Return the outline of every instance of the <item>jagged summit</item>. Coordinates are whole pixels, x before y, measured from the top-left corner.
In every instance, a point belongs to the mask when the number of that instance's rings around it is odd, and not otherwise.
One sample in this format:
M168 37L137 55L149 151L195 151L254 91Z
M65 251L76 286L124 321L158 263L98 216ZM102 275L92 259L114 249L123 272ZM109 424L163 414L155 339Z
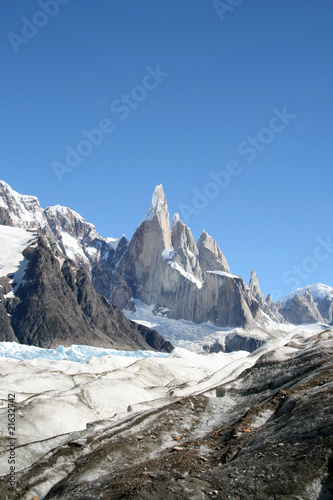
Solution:
M220 271L230 273L230 269L226 259L216 242L204 229L197 243L197 245L200 255L199 259L201 268L204 271Z
M26 228L39 227L57 246L60 251L78 265L83 267L90 277L96 290L120 308L130 309L134 307L133 299L139 299L147 304L162 308L171 317L177 319L182 318L200 323L210 321L221 326L236 326L253 325L255 320L261 322L260 316L243 280L231 275L226 259L214 239L204 231L196 244L189 227L181 221L176 213L171 228L166 198L162 185L156 186L152 198L152 205L145 218L136 230L130 242L123 238L116 242L100 237L94 226L86 222L80 215L68 208L57 205L43 210L35 197L25 197L14 192L5 184L1 184L1 195L0 215L2 224Z
M287 304L273 304L271 298L266 301L261 291L256 273L252 271L249 288L241 277L231 274L226 258L214 239L204 229L196 243L189 227L175 213L171 226L166 197L162 185L156 186L152 196L152 205L130 241L124 237L116 239L101 237L94 226L86 221L77 213L69 208L58 205L42 210L36 197L21 195L13 190L7 183L0 181L0 224L27 229L38 228L57 245L58 250L87 272L97 292L122 309L134 309L134 299L138 299L175 319L184 319L201 323L209 321L219 326L254 326L263 325L262 311L275 320L283 321L281 314L290 321L300 321L305 314L308 320L322 318L330 324L333 320L333 302L331 294L326 294L327 289L324 284L311 289L314 301L307 293L301 302L296 300L292 305L294 312L289 309L286 314ZM298 289L294 294L302 295Z
M307 291L311 291L314 300L318 300L322 299L326 297L333 297L333 287L320 283L312 285L308 285L304 287L296 289L291 293L283 297L280 301L283 305L287 305L292 300L295 295L301 296L304 295Z
M160 212L168 213L167 201L164 192L162 184L161 184L157 186L156 186L152 196L152 203L151 201L152 206L151 206L146 214L144 221L146 220L150 220L156 215Z
M157 211L163 209L167 210L167 203L162 184L156 186L152 196L152 208L153 208Z
M38 227L43 228L46 224L45 216L37 198L37 197L29 195L22 195L13 190L6 182L0 180L0 224L5 225L19 227L25 229L34 229Z
M179 220L180 222L180 218L179 213L176 212L173 217L172 226L175 225Z
M68 207L57 204L55 205L46 207L45 211L46 211L51 214L57 215L60 214L64 216L66 216L69 214L73 215L76 218L81 220L85 222L85 220L80 214Z
M253 294L262 305L266 302L264 295L261 290L260 287L258 278L255 270L252 270L249 284L250 290L251 290Z

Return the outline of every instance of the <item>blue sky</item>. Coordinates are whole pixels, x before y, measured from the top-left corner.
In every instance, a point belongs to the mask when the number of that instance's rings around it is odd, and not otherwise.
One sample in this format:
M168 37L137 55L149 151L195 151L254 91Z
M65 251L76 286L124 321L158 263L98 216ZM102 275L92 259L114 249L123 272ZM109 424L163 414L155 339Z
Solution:
M170 214L178 212L188 223L197 240L203 228L215 238L226 256L232 271L248 281L252 269L256 269L263 292L276 298L299 286L319 282L333 285L332 211L333 159L332 123L333 109L333 4L330 0L220 1L216 7L211 0L66 0L14 1L0 0L1 61L4 69L0 83L2 114L0 134L0 177L21 193L37 195L43 207L59 203L74 209L95 225L102 236L131 236L149 208L154 185L162 183L167 197Z

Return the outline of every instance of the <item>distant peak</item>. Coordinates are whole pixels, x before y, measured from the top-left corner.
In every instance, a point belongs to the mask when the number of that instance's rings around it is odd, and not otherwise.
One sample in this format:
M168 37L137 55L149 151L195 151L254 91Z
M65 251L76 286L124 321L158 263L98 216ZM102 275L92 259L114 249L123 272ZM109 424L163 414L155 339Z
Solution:
M175 213L173 217L172 225L174 225L181 220L180 219L180 218L178 213Z
M46 212L55 216L60 215L67 217L68 213L69 213L73 215L74 217L83 221L84 221L84 218L79 214L73 210L68 207L66 207L58 204L56 205L47 207L45 210Z
M5 191L9 192L10 196L11 196L17 199L25 199L31 201L37 201L39 206L39 203L37 197L32 195L23 195L15 191L9 184L4 181L0 180L0 187L2 187Z
M259 286L258 276L257 275L255 270L252 270L251 273L249 285L251 287L249 288Z
M167 209L167 203L162 184L161 184L157 186L156 186L152 196L152 206L148 211L146 214L144 221L148 221L153 219L156 215L161 215L161 213L167 214L169 217Z
M12 189L5 181L1 180L0 181L0 186L2 186L6 188L11 190Z
M207 230L203 230L199 238L198 243L204 242L213 241L213 238L205 231Z

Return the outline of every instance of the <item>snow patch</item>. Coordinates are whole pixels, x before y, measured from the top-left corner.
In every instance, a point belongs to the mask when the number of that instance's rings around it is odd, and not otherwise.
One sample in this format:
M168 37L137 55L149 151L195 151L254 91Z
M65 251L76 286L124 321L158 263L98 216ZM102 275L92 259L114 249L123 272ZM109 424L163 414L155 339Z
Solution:
M166 204L162 183L161 185L156 186L152 196L152 207L155 211L159 211L164 208L165 208Z
M12 280L17 284L15 289L24 283L23 277L28 263L27 259L24 258L22 254L25 248L36 241L36 234L24 229L8 226L4 226L0 225L0 276L14 275Z
M254 421L252 421L251 426L252 429L256 429L263 426L269 419L274 412L275 411L269 410L271 409L268 409L261 411L256 417Z
M115 238L109 237L105 239L106 242L111 249L116 250L119 244L120 240L124 237L125 237L125 234L123 234L121 238Z
M87 257L84 253L80 244L77 240L77 239L70 235L66 232L62 231L61 234L61 240L64 247L66 256L71 259L74 260L78 257L82 259L83 261L87 261Z
M164 260L172 260L173 258L177 253L175 250L169 249L164 249L161 255Z
M186 246L186 251L188 255L190 258L194 258L195 256L191 250L187 247Z
M214 274L227 277L230 278L239 278L241 277L222 271L214 270L212 271L207 271L207 273Z
M161 316L157 316L154 312L156 309L156 305L148 305L137 299L133 299L135 306L135 312L124 310L124 313L127 318L152 329L156 329L165 339L170 341L174 345L180 347L184 347L189 350L194 352L198 352L202 351L205 344L210 344L217 340L221 341L221 338L226 336L231 330L227 328L218 327L209 322L201 324L182 319L177 320Z
M91 257L95 257L98 252L98 251L95 247L89 246L88 246L85 248L85 252Z
M195 284L200 290L204 284L196 278L190 273L185 271L180 265L175 262L171 262L173 263L169 263L169 265L183 276L188 280Z
M13 190L8 184L3 181L0 181L0 188L2 188L4 194L1 199L1 204L2 208L9 208L5 200L9 199L13 208L9 213L15 227L30 228L45 227L46 221L42 208L40 207L38 199L34 196L26 195L22 195Z

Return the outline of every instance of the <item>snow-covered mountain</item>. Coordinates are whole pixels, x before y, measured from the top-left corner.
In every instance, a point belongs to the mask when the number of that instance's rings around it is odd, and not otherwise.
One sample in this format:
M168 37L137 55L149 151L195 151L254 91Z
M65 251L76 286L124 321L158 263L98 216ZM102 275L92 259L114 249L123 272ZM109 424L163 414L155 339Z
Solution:
M297 291L281 304L274 304L269 295L266 300L261 291L257 275L252 271L249 287L241 277L232 273L224 255L214 239L204 231L196 243L189 227L175 214L170 225L166 198L161 185L156 187L153 194L151 207L130 240L124 238L101 238L94 225L87 222L77 213L69 208L57 205L42 210L36 197L17 194L6 182L0 181L0 224L31 231L40 230L63 258L70 259L87 273L96 291L121 309L135 313L135 304L139 301L148 306L155 315L202 324L210 323L220 328L264 329L270 321L300 323L317 321L332 323L332 294L321 294L312 287L307 295ZM315 301L310 299L311 289L315 296Z
M295 295L300 296L304 296L306 292L310 291L312 295L314 301L318 301L327 298L333 298L333 287L320 283L313 285L309 285L297 289L280 299L281 304L284 306L288 305Z
M95 291L86 272L72 261L66 258L56 245L45 236L33 230L0 225L0 341L12 341L46 347L56 347L60 344L69 346L75 343L122 349L155 349L170 352L173 346L164 340L157 332L128 320L118 308L112 305Z
M120 308L133 309L134 305L133 299L139 299L159 310L163 309L168 316L177 319L181 318L200 323L209 321L220 326L250 326L263 325L260 304L242 278L231 274L226 260L214 239L204 231L196 244L189 228L175 215L170 226L166 200L162 186L157 186L153 194L152 206L129 242L123 237L117 240L109 238L103 239L92 224L87 223L80 215L70 209L59 206L42 209L35 197L19 195L2 181L0 187L1 208L0 215L2 224L23 228L38 228L56 243L58 247L64 254L87 271L98 293L102 294Z
M305 286L294 291L282 298L279 305L279 311L287 321L298 324L301 323L312 323L316 321L325 322L329 324L333 324L333 287L332 287L319 283L318 284Z
M256 272L252 271L249 286L231 271L225 258L214 239L204 231L196 243L189 228L175 214L171 227L162 186L155 188L151 207L130 241L103 237L75 211L59 206L42 209L36 198L17 194L6 183L0 183L0 497L6 500L14 497L8 486L14 484L14 496L23 500L40 499L125 498L253 498L328 499L332 497L333 400L332 395L333 330L319 324L332 318L333 288L319 284L297 290L276 305L262 294ZM181 348L175 348L151 328L156 328L186 346L191 344L208 351L204 356ZM291 326L285 319L298 322L315 321L315 325ZM125 315L96 290L126 308ZM10 426L9 411L15 407L16 429ZM8 461L12 450L16 450L14 475Z

